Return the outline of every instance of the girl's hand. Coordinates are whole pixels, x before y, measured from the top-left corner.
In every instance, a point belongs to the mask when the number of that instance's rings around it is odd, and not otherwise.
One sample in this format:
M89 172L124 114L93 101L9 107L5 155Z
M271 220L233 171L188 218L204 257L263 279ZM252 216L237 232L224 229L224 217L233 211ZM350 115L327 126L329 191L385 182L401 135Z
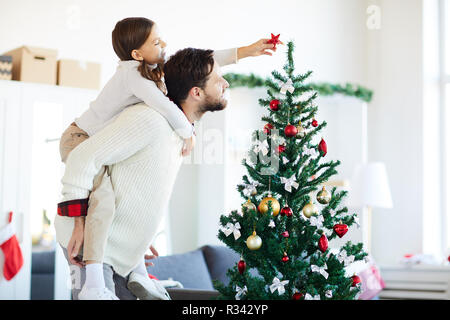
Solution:
M263 38L265 39L261 39L254 43L248 46L238 48L238 53L237 51L238 59L246 58L247 57L254 56L267 55L272 56L272 52L266 50L270 50L274 52L276 51L276 46L274 49L274 45L268 42L270 39ZM279 40L277 44L284 44L283 42Z
M85 263L77 257L80 251L81 246L83 245L84 237L84 217L76 217L74 223L74 227L72 235L70 240L68 244L67 250L69 261L72 264L76 265L80 267L84 267Z
M182 156L188 156L193 148L194 148L195 144L195 135L193 134L190 138L186 139L184 139L184 145L182 151Z
M153 259L159 256L159 254L155 248L151 244L150 249L152 253L152 255L146 255L143 257L147 260ZM154 264L150 262L145 262L145 265L148 266L153 266Z

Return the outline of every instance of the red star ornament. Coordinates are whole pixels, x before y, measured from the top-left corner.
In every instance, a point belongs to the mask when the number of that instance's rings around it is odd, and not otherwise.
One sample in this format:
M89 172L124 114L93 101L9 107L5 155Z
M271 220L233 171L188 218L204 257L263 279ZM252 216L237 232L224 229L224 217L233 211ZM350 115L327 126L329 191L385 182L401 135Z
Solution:
M273 44L274 46L273 48L275 49L277 44L280 43L279 36L280 38L280 34L279 33L276 37L275 35L271 33L271 39L266 43Z

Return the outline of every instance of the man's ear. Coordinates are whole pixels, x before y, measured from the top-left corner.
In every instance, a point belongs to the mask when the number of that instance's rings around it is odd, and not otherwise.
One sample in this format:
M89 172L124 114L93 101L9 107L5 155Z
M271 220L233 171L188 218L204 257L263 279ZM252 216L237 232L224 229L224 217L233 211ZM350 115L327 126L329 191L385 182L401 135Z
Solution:
M136 50L132 50L131 55L133 58L134 59L140 61L144 60L143 59L143 58L139 51L135 49Z
M200 99L201 97L201 89L198 87L192 87L189 92L189 96L196 100Z

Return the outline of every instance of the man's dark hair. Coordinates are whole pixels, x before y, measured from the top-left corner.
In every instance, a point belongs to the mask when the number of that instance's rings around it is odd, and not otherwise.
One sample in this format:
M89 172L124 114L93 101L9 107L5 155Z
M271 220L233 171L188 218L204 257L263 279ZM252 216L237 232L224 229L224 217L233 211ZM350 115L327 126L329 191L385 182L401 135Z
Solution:
M214 61L213 50L207 50L191 48L187 48L178 51L172 56L169 59L164 66L164 76L169 98L180 107L180 105L188 96L189 91L194 87L204 88L214 66Z

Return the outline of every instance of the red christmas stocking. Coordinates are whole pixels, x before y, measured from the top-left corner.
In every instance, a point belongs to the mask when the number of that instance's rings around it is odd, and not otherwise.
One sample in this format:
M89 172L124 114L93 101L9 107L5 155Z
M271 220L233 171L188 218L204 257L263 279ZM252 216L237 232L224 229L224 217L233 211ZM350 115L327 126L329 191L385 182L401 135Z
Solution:
M20 270L24 263L22 253L20 248L19 243L15 234L15 230L14 226L12 222L12 213L10 213L9 219L9 223L4 227L0 229L0 247L3 252L5 261L4 263L3 274L6 280L11 280Z

